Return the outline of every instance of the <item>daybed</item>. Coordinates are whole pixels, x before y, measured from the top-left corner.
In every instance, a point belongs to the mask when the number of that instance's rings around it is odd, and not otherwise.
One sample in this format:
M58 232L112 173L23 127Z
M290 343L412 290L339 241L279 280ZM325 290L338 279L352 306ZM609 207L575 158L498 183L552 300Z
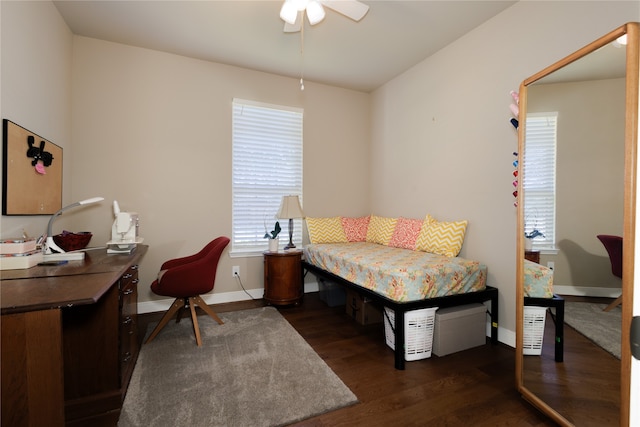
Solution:
M564 320L564 308L565 300L561 297L553 293L553 271L549 268L526 259L524 261L524 305L528 306L551 307L555 307L555 362L563 362Z
M322 279L345 286L394 311L395 369L404 370L405 356L405 312L434 306L441 308L480 302L491 301L491 342L497 344L498 312L498 289L486 285L487 267L481 263L456 257L463 243L466 221L443 223L429 216L424 220L371 216L358 218L334 217L330 218L306 218L311 243L304 248L303 268Z

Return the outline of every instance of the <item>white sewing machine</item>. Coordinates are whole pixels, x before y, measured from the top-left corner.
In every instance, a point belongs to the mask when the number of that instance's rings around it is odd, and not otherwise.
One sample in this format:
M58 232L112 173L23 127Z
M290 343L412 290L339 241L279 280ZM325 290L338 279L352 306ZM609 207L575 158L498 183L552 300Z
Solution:
M118 202L114 201L113 205L115 220L112 226L112 233L111 240L107 242L107 253L116 253L123 254L130 253L135 249L138 244L143 242L143 238L138 235L139 227L139 218L137 213L133 212L121 212Z

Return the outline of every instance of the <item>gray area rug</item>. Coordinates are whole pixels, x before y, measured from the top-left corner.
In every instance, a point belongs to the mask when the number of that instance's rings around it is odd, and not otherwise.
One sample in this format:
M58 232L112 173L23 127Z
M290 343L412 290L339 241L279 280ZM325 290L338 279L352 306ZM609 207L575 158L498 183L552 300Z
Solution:
M569 325L598 345L619 359L621 358L621 307L619 306L606 313L602 310L608 305L582 302L571 302L567 301L565 304L565 323Z
M356 403L356 397L285 319L272 307L261 308L219 314L225 325L219 325L207 316L198 316L203 344L199 349L196 344L190 319L185 317L180 323L170 322L151 343L143 345L127 392L118 426L208 426L272 426L285 425ZM156 325L151 324L147 333Z

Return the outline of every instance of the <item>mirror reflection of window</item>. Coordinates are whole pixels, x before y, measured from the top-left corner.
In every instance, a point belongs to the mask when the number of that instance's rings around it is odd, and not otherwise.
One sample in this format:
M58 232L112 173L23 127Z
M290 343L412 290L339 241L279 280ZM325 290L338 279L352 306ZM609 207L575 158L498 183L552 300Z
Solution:
M556 174L557 123L558 117L558 112L547 112L543 113L528 113L526 120L526 148L523 159L524 177L523 181L524 197L525 237L531 239L533 250L555 249Z

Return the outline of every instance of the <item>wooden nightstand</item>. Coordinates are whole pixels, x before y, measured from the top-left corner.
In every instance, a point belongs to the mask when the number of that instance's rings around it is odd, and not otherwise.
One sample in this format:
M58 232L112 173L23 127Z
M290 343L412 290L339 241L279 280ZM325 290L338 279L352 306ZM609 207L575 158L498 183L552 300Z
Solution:
M525 259L535 263L540 263L540 252L536 250L526 250L525 253Z
M264 252L264 299L267 304L279 305L298 304L302 301L303 295L303 275L301 262L302 256L302 250L292 250L273 252Z

